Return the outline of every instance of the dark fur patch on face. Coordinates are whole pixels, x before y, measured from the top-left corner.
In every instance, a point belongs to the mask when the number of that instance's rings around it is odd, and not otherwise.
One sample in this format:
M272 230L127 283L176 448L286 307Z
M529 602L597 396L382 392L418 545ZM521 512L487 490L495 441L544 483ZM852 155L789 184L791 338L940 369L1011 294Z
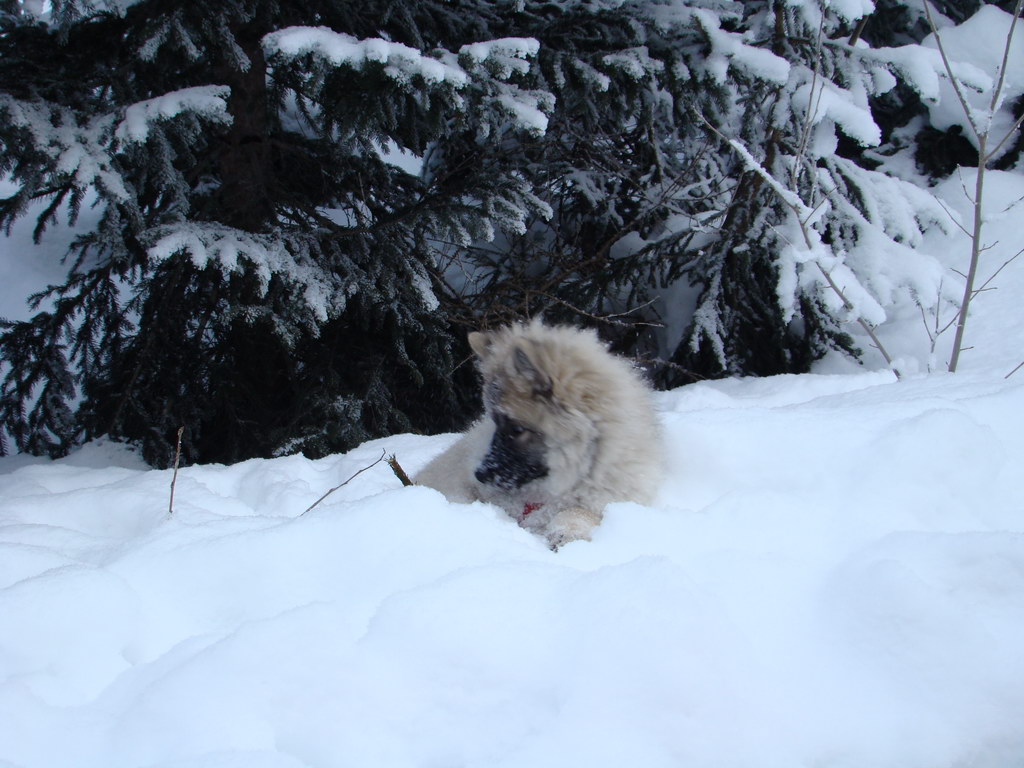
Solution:
M474 473L479 482L495 486L503 490L510 491L518 489L530 482L547 476L548 468L545 459L545 448L542 436L535 431L499 412L494 412L495 431L488 452Z
M496 379L486 383L482 394L485 408L489 412L493 412L496 408L501 400L504 389Z

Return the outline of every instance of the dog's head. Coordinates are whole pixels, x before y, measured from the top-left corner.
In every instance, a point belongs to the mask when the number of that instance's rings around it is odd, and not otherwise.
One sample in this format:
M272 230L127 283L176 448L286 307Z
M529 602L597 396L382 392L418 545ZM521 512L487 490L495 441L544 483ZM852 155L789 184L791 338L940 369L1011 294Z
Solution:
M492 333L471 333L469 339L484 379L483 397L486 416L493 422L493 435L488 450L474 471L477 480L507 493L521 492L545 497L562 493L574 484L580 473L586 470L592 459L595 428L572 403L566 401L563 368L566 364L564 351L559 348L556 331L538 323L527 326L517 326Z
M473 474L479 482L510 492L518 490L529 483L547 476L549 471L546 459L547 450L541 415L542 403L536 401L552 398L552 382L531 358L523 342L512 342L495 334L476 332L470 334L469 341L484 375L483 397L486 416L492 420L494 429L490 447Z

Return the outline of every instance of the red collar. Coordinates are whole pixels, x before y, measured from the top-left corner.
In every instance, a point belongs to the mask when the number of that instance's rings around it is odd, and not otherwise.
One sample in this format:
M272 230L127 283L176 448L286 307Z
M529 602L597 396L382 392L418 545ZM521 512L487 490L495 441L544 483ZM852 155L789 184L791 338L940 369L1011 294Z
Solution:
M542 507L543 505L539 503L530 502L526 502L523 509L522 516L524 519L528 516Z

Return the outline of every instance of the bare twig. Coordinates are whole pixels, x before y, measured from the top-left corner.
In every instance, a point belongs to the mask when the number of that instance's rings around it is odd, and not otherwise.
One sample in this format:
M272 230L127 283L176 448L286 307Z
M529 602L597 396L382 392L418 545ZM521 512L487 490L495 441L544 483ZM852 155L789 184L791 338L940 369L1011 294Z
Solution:
M938 198L935 198L938 203L946 213L950 220L958 228L966 235L970 238L971 232L959 222L958 218L946 205L943 201ZM965 196L969 198L969 194L966 192L966 188L961 185L965 191Z
M931 344L932 352L934 349L936 339L932 332L931 328L929 326L927 313L922 303L918 303L918 307L920 312L923 324L927 335ZM938 313L936 310L936 318Z
M168 517L173 516L173 505L176 481L179 466L181 450L182 439L184 428L182 425L177 432L177 439L175 457L171 484Z
M940 335L946 331L951 327L952 327L957 320L957 314L952 319L943 326L941 330L937 331L937 335ZM938 326L938 320L937 318L936 327Z
M1013 210L1016 206L1024 202L1024 195L1014 200L1013 200L1003 209L1002 213L1004 214L1008 213Z
M1019 364L1011 371L1003 379L1008 379L1015 373L1024 366L1024 361Z
M576 313L596 321L622 327L630 327L641 326L657 328L663 328L665 324L642 321L628 322L617 319L622 317L626 317L647 307L654 303L657 299L652 299L638 306L624 312L605 315L597 315L586 311L558 297L539 290L536 294L562 305Z
M369 465L360 469L339 485L332 488L325 493L305 510L302 514L307 513L323 501L328 496L335 491L344 486L360 474L371 468L385 459L386 455L386 450L378 459Z
M933 370L932 363L939 338L956 322L956 314L944 325L940 329L943 300L942 280L940 279L935 303L933 327L929 327L928 318L925 308L922 303L917 303L920 310L924 327L930 343L929 352L929 372Z
M394 473L405 487L411 486L414 484L399 463L395 455L391 455L386 460Z
M454 372L460 369L464 365L471 362L475 356L472 353L464 358L457 364L454 366L450 372L450 374L454 374Z
M1024 123L1024 112L1011 126L997 145L990 151L986 157L986 162L987 162L997 155L1002 147L1010 138Z
M815 50L817 54L813 71L810 89L814 103L813 110L811 106L811 100L809 99L807 116L793 164L794 168L792 175L794 188L798 188L800 179L799 167L806 156L806 152L819 110L824 91L824 83L816 90L820 74L822 58L822 42L824 35L825 14L820 14ZM811 178L815 177L812 172Z
M982 285L976 292L979 292L986 289L990 282L1007 266L1012 262L1023 254L1024 254L1024 247L1015 254L1006 260Z
M661 358L645 356L636 358L636 363L644 365L668 369L679 373L685 376L694 382L706 380L706 377L696 373L685 367L676 363Z

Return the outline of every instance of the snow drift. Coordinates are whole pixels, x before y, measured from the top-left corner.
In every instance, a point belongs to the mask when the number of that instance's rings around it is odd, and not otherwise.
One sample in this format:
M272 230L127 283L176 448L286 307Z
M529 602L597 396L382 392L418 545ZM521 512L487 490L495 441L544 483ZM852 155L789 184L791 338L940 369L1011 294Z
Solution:
M169 471L149 471L119 446L100 443L53 464L14 456L0 466L0 764L19 766L475 766L765 766L1006 766L1024 750L1024 527L1018 469L1024 459L1024 384L979 374L937 375L896 384L888 373L704 383L659 396L675 471L655 506L613 505L592 543L576 542L555 553L489 505L451 505L429 488L402 488L383 462L303 513L316 498L388 450L413 472L452 438L406 436L370 443L346 455L313 462L297 456L181 470L173 515L168 517Z

